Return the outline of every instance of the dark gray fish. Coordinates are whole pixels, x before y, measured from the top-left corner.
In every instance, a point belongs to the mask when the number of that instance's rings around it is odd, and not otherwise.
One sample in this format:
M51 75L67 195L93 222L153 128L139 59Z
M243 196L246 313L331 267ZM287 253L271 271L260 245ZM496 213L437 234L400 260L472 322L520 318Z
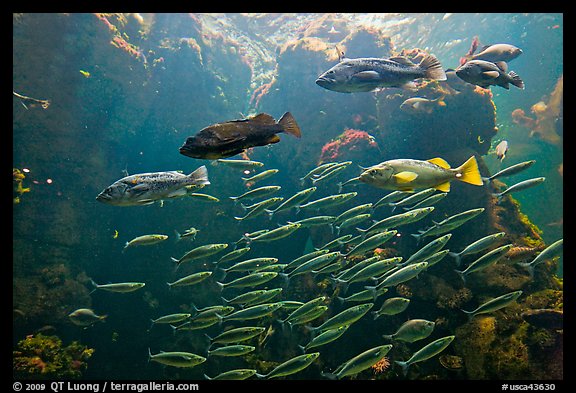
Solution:
M354 59L340 58L340 62L318 77L315 83L326 89L343 93L366 92L385 87L397 87L415 91L414 79L423 78L442 80L446 80L446 76L441 64L434 55L428 54L417 64L402 56L397 56L386 59L382 58L358 58Z
M456 75L466 82L485 88L494 85L509 89L509 83L521 89L524 89L524 82L516 72L512 71L508 73L506 63L502 62L494 63L483 60L471 60L460 66L456 70Z
M233 156L243 152L248 148L278 143L280 139L277 134L283 132L293 135L299 139L301 135L301 130L290 112L286 112L277 123L271 115L262 113L246 119L228 121L211 125L202 129L195 135L188 138L179 150L181 154L194 158L214 160Z

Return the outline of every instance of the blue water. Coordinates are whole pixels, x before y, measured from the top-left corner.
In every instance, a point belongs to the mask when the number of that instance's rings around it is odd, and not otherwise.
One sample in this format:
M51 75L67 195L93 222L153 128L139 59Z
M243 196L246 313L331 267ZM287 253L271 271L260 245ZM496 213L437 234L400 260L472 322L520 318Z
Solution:
M514 122L511 113L519 107L533 118L530 108L539 101L547 102L563 72L563 14L420 14L143 14L107 15L81 14L15 14L13 21L13 91L29 98L51 100L46 110L34 101L13 97L13 167L24 171L23 185L30 188L13 207L13 343L45 327L68 344L73 339L96 350L82 377L89 379L199 379L237 368L255 368L260 373L301 353L296 344L304 345L312 338L305 327L286 332L276 321L288 312L243 323L226 322L192 332L175 332L166 325L150 327L151 318L222 303L215 276L196 286L169 289L166 283L196 271L214 269L210 262L231 250L243 234L312 216L317 212L283 212L269 220L266 214L244 222L233 219L246 213L229 199L250 189L240 180L266 169L279 169L279 173L256 184L283 186L278 195L286 198L313 183L298 180L320 163L322 147L351 127L373 134L385 155L369 150L349 150L340 157L354 162L337 177L320 183L311 200L337 193L338 183L359 175L359 168L393 158L427 159L432 157L393 157L387 146L402 145L401 154L417 154L424 146L440 146L442 152L459 143L459 134L442 141L410 138L411 129L406 130L407 143L381 136L387 114L379 112L400 88L377 93L340 94L315 85L315 77L335 64L334 46L343 44L349 57L390 56L383 37L389 37L394 51L417 48L436 55L445 68L456 68L476 35L482 44L509 43L522 48L523 54L508 65L525 80L526 89L491 87L498 133L489 143L494 147L501 139L509 142L507 157L500 162L492 151L478 155L491 173L521 161L537 160L529 170L501 180L508 186L531 177L546 176L545 184L513 194L519 209L538 229L541 242L547 245L563 237L563 153L561 125L555 128L557 144L529 136L530 130ZM432 337L410 344L397 342L387 357L402 361L433 339L453 334L468 322L458 308L471 309L486 300L511 290L504 285L482 292L479 280L468 284L475 296L457 308L438 308L442 293L425 293L421 284L410 281L407 288L397 288L378 298L372 311L379 309L383 299L404 293L415 297L409 313L373 321L370 314L354 324L339 340L316 349L322 354L311 366L286 379L317 379L366 349L387 343L380 335L393 333L405 320L417 318L437 321ZM209 125L266 111L277 119L290 110L303 131L301 140L282 133L280 143L248 150L249 159L264 162L264 167L246 172L209 161L188 158L177 152L188 136ZM127 174L176 170L188 173L206 164L211 184L200 191L220 199L218 203L179 198L147 206L117 207L96 202L97 193ZM209 357L206 362L191 369L168 367L148 361L148 351L187 351L206 356L207 338L233 326L265 326L270 336L248 356L229 358ZM255 243L243 259L270 256L285 264L337 237L327 226L299 230L285 239L267 243ZM474 375L472 368L456 371L443 368L436 357L411 367L407 378L394 363L378 379L412 379L531 379L533 374L499 370ZM327 277L308 274L285 283L280 277L258 288L284 287L281 300L307 301L325 294L330 304L323 320L345 309ZM409 235L449 216L474 207L475 198L464 198L468 185L454 183L447 201L454 195L454 202L419 223L407 225L387 246L407 257L422 246ZM206 261L192 262L177 271L170 257L179 258L192 248L209 243L229 243L228 249ZM317 213L336 215L358 204L374 203L389 191L355 184L343 192L358 191L353 201ZM455 230L452 248L459 250L480 237L497 231L482 218L482 224L464 226ZM78 308L91 308L108 319L85 330L72 324L66 315ZM91 292L90 278L99 284L130 281L146 282L145 287L133 293ZM446 258L425 280L444 278L452 291L464 288ZM170 238L161 244L123 249L125 243L138 235L164 233ZM200 230L195 240L176 240L175 230L181 233L192 226ZM373 33L353 40L356 46L346 46L346 37L360 28ZM470 354L457 344L458 338L445 353L465 358ZM542 289L550 279L537 275L542 284L525 284L526 295ZM400 212L384 207L372 216L378 220ZM544 274L562 276L562 258ZM373 370L364 370L356 379L374 379ZM247 290L223 290L228 298ZM271 87L258 100L256 96L269 83ZM529 358L535 366L545 359ZM500 332L502 341L512 332Z

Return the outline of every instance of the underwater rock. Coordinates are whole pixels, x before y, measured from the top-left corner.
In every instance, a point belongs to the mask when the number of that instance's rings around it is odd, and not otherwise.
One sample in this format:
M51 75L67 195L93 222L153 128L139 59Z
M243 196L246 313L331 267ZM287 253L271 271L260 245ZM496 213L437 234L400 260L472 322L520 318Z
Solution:
M563 329L563 310L546 309L534 309L525 311L520 316L529 323L534 326L547 329Z

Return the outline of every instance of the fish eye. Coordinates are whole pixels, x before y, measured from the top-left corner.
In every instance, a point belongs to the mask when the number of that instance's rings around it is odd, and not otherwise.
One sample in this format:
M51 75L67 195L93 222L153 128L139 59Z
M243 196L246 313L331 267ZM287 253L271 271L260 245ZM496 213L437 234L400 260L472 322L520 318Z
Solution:
M376 169L373 169L369 171L369 174L373 176L376 176L378 172Z

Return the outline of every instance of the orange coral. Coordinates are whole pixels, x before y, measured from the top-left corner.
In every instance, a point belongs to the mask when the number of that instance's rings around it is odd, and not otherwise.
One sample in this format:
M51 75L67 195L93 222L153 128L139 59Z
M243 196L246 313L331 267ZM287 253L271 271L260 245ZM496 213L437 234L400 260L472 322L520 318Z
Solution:
M385 357L373 365L372 365L371 369L372 368L375 374L380 374L387 370L390 365L390 363L389 358Z

